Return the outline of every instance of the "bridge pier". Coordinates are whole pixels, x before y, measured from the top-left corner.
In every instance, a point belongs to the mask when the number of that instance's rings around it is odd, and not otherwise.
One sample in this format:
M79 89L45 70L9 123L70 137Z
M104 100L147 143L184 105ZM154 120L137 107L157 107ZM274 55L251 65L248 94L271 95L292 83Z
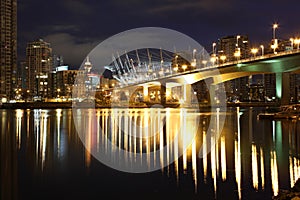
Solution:
M143 85L143 101L146 103L148 103L150 99L149 96L149 89L148 85Z
M162 82L161 85L160 91L161 103L163 105L165 105L167 100L166 97L167 90L166 83Z
M185 83L183 86L183 97L184 97L183 99L184 103L183 101L184 106L190 106L192 102L191 99L192 101L192 95L191 97L192 92L192 88L191 84Z
M276 73L276 97L280 100L280 104L283 105L288 105L290 102L290 73L288 72L284 72L280 73Z

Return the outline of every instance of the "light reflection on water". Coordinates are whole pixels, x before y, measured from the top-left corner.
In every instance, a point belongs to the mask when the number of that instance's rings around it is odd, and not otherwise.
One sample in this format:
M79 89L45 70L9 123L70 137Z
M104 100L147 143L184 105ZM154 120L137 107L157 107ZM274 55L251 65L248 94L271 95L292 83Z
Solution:
M195 195L199 194L208 193L208 198L222 198L222 192L226 190L229 198L242 199L249 196L256 198L276 196L280 189L286 189L293 186L300 176L299 141L299 122L295 120L291 121L260 121L256 119L257 111L251 109L242 111L238 108L230 110L226 115L225 127L221 129L216 122L211 135L207 134L210 121L218 122L218 114L211 116L207 113L192 113L186 109L114 109L90 110L79 110L82 115L77 120L83 122L83 127L88 131L84 138L87 150L75 155L83 158L85 169L90 169L95 161L89 152L105 150L117 163L121 150L132 152L134 156L127 154L125 160L129 166L138 162L150 167L163 166L178 155L182 155L170 165L161 169L162 176L174 177L178 188L186 184L192 184ZM1 165L9 168L1 167L2 184L1 189L2 195L6 197L14 197L18 186L18 174L16 168L24 162L29 163L32 171L38 171L32 175L38 177L45 172L55 174L56 165L64 166L72 158L70 153L74 149L82 149L82 145L74 127L71 110L65 109L55 110L1 110ZM19 163L17 155L27 155ZM199 120L199 127L193 126L193 121ZM201 148L203 149L203 159L198 155ZM161 151L167 144L170 148L165 151ZM115 145L109 149L108 141ZM3 185L8 181L16 183ZM3 174L12 174L4 177ZM187 145L187 149L182 148Z

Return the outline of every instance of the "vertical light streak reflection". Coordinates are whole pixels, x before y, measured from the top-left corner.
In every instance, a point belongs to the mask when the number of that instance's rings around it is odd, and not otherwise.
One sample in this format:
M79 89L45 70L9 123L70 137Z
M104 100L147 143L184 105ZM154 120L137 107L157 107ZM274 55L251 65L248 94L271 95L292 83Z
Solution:
M186 121L187 116L186 114L186 110L182 109L181 110L181 121L182 126L181 131L182 131L181 133L183 153L183 169L186 174L187 168L187 155L188 147L187 149L188 145L187 142L188 142L186 134L187 134L187 129L186 131L187 126Z
M178 159L179 153L179 131L180 127L179 130L177 124L176 126L174 138L174 157L176 158L174 162L175 171L176 175L176 179L178 185L179 182L179 163Z
M236 181L238 189L238 196L240 200L242 198L241 189L241 155L240 138L240 114L239 107L237 107L237 129L238 133L237 134L237 138L235 140L235 171Z
M252 180L253 186L255 190L258 190L258 168L257 153L257 149L255 144L252 144Z
M197 160L196 145L196 138L194 138L192 145L192 164L193 176L195 188L195 192L197 192Z
M62 109L58 109L56 110L57 126L57 156L59 159L60 155L60 136L61 138L60 133L61 135L60 130L60 126L62 113Z
M97 124L96 122L97 126L96 128L97 132L96 131L97 135L97 144L96 148L97 152L99 152L100 146L100 134L103 139L103 137L104 133L104 123L105 111L102 111L102 112L98 110L97 113ZM102 138L102 142L103 140Z
M30 110L28 109L26 110L27 114L27 132L26 130L27 134L27 138L29 138L30 134L29 136L30 132ZM29 141L28 139L27 142Z
M215 144L214 142L216 149L216 166L217 176L219 176L219 141L218 141L220 133L219 122L220 112L220 108L217 108L216 111L216 129Z
M264 166L264 156L262 146L260 149L260 163L261 177L262 190L264 190L265 186L265 181Z
M36 141L36 145L35 149L36 155L36 165L38 165L39 159L39 154L40 150L39 152L40 140L40 118L41 114L40 110L34 110L34 129Z
M226 181L226 148L225 137L223 134L221 137L221 164L222 176L222 180L225 181Z
M203 130L203 168L204 178L204 182L206 182L207 174L207 143L206 132L207 131Z
M144 137L146 141L145 140L146 144L146 155L147 165L150 169L150 143L149 126L149 116L148 109L144 109L144 118L143 125Z
M154 120L153 125L153 131L152 129L153 133L153 153L154 167L156 167L156 147L157 133L158 133L156 128L158 123L156 114L154 109L152 109L151 112L152 119Z
M291 188L294 187L295 183L295 179L294 168L294 164L292 156L289 156L289 165L290 179L290 186Z
M158 112L158 126L160 130L159 138L160 136L159 142L160 148L159 146L160 150L160 162L162 173L164 170L164 154L163 150L164 146L163 134L163 130L162 126L163 127L161 123L161 112Z
M16 123L16 136L18 149L22 148L21 147L21 134L22 124L23 110L18 109L17 111L16 109L16 120L17 118Z
M44 170L46 156L46 152L47 138L47 118L48 116L46 111L42 111L41 116L41 138L40 142L41 152L42 166L41 166L43 171L43 168Z
M216 178L217 180L216 173L216 150L215 146L216 145L212 146L211 151L211 170L213 182L214 188L214 194L216 198L216 190L217 184L216 186L217 181ZM214 144L215 142L215 136L212 135L211 140L211 144Z
M277 160L276 152L274 151L272 151L270 152L271 156L271 176L272 188L274 196L277 196L279 191L278 175Z
M166 162L169 163L170 155L170 136L172 132L173 128L170 124L170 111L168 108L166 111L166 147L167 145L166 160L167 158ZM168 174L169 172L169 165L168 167Z
M128 120L130 119L128 119L130 116L129 109L126 109L124 112L123 119L124 117L124 126L122 128L123 132L122 136L123 134L123 142L124 156L125 162L128 163L128 152L127 154L128 148L129 132L128 133L129 127ZM122 149L121 145L119 148Z
M299 160L298 159L294 157L293 159L294 163L293 162L294 174L293 172L294 179L293 177L294 181L294 185L296 182L300 177L300 169Z
M275 121L272 121L272 130L273 142L275 142L275 133L276 135L275 130Z
M92 125L93 127L92 117L93 119L92 110L89 110L88 113L88 122L87 133L85 135L85 141L86 139L85 143L86 147L85 153L86 165L89 169L90 166L91 160L91 154L90 154L92 146L92 140L91 136L92 137L93 128Z

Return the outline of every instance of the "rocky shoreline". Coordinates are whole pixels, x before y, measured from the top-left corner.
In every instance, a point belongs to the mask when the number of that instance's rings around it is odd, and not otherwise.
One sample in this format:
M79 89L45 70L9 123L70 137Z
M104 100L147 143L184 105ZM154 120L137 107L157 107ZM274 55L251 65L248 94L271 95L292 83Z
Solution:
M280 191L278 195L272 198L272 199L277 200L300 200L300 180L299 180L294 184L296 185L292 188L288 190L280 190Z

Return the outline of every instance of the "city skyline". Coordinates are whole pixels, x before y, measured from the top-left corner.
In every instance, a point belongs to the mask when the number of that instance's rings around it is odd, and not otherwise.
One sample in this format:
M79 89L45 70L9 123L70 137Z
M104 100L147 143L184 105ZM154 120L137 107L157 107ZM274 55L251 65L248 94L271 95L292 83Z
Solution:
M212 1L189 1L185 2L177 1L154 1L151 4L143 1L136 1L132 0L125 3L116 0L104 2L92 1L87 2L78 0L74 1L65 0L61 1L53 1L41 4L35 0L31 0L25 3L18 1L18 16L19 20L18 37L18 45L19 61L25 58L24 52L27 42L34 41L41 38L52 44L53 51L57 54L64 56L66 63L73 67L79 67L87 54L91 50L99 43L105 39L113 35L126 30L139 27L150 26L164 27L179 31L190 36L203 45L209 52L211 49L211 44L219 38L230 35L243 34L248 35L251 42L256 46L264 42L270 42L272 38L272 24L278 21L279 25L277 36L280 38L287 39L291 37L295 37L299 32L299 28L294 20L300 17L296 9L297 1L289 1L289 3L282 4L278 1L266 1L258 3L251 1L240 1L232 0L224 2L216 0ZM53 10L45 15L44 9ZM43 16L38 18L34 16Z

